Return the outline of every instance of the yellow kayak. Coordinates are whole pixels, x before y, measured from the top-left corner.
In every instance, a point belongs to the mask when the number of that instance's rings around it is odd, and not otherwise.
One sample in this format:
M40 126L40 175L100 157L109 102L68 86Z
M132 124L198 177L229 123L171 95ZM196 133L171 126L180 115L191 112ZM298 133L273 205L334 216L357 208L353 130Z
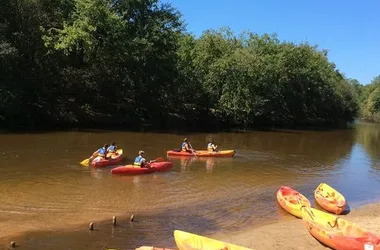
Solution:
M179 249L180 250L253 250L251 249L236 245L220 241L190 233L178 230L174 230L174 236L176 244Z
M336 190L327 184L326 183L322 183L315 189L314 193L315 199L318 204L323 208L328 211L336 214L340 214L345 210L346 206L346 201L344 196Z
M182 151L178 149L179 150L168 150L167 153L168 156L189 156L208 157L233 157L236 153L236 151L234 150L222 150L214 152L210 152L206 150L195 150L195 151L191 153L191 152Z
M373 234L362 229L355 224L338 216L309 207L302 207L302 219L305 226L311 235L315 237L317 240L333 249L347 250L364 249L369 245L373 247L367 249L380 249L380 238L379 238Z
M277 192L276 197L277 195L277 200L281 207L291 214L299 218L302 218L301 209L302 206L306 206L310 207L311 205L309 200L302 194L288 186L282 186Z

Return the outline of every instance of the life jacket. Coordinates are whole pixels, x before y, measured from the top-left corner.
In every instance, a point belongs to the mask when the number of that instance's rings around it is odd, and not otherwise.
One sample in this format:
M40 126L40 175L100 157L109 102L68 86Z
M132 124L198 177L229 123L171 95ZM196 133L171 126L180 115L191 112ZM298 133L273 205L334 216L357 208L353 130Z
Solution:
M187 142L183 142L181 147L183 152L184 150L186 153L187 149L186 148Z
M111 145L111 146L108 147L108 151L111 153L115 152L116 150L116 146Z
M135 158L134 165L137 166L141 166L141 163L144 158L142 156L138 156Z
M213 146L213 144L212 143L208 143L207 148L207 149L209 152L213 152L214 151Z
M106 149L103 147L99 149L98 152L98 156L103 156L101 157L105 156L106 152Z

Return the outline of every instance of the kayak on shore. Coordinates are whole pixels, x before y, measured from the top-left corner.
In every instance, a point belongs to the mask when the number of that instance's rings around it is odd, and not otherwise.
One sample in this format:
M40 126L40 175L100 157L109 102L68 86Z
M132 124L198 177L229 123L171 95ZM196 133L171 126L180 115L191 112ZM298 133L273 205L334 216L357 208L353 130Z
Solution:
M299 218L302 218L302 213L301 209L304 205L305 206L311 207L311 204L309 200L302 194L288 186L282 186L277 192L276 197L277 195L277 200L281 207L291 214Z
M155 172L161 172L170 170L174 167L173 166L172 162L165 161L161 162L153 162L148 164L148 168L136 166L131 164L114 168L111 171L112 174L125 175L132 175L147 174Z
M137 250L175 250L177 249L172 249L159 247L149 246L141 246L137 248L134 249ZM110 250L109 248L108 250Z
M344 196L336 190L327 184L326 183L322 183L315 189L314 193L315 199L318 204L324 209L332 213L336 214L340 214L345 210L346 206L346 201Z
M214 250L212 249L219 250L251 250L251 249L233 244L213 239L198 235L178 230L174 230L174 238L177 246L179 250L195 250L193 249L202 250Z
M207 157L233 157L236 153L236 151L234 150L223 150L212 152L207 151L209 150L194 150L194 152L192 153L184 151L173 149L175 150L168 150L167 153L168 156L188 156Z
M116 154L110 156L110 159L102 159L99 161L94 162L93 160L91 163L91 165L96 168L105 167L107 166L119 164L124 158L123 151L122 149L118 149L116 152Z
M338 216L309 207L302 207L302 219L306 228L312 236L322 243L333 249L347 250L364 249L380 249L380 238L373 234L361 228L355 224Z

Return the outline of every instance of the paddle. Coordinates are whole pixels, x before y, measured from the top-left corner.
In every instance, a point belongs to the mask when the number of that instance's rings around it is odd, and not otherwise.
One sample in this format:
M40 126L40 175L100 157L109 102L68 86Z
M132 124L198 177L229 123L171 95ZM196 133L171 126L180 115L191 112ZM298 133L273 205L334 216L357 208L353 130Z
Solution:
M84 166L88 166L89 164L90 159L88 158L89 159L85 159L81 162L79 163Z
M150 168L151 167L150 164L156 162L163 162L166 160L164 159L165 158L159 157L154 160L149 161L147 164L148 167Z
M86 159L85 159L79 163L84 166L89 166L89 162L92 157L96 154L97 154L97 151L95 151L90 158Z
M164 158L160 157L158 158L156 158L156 159L149 162L149 163L158 162L163 162L166 160Z
M191 143L188 143L192 152L192 154L196 157L198 156L193 152L195 151L192 146Z

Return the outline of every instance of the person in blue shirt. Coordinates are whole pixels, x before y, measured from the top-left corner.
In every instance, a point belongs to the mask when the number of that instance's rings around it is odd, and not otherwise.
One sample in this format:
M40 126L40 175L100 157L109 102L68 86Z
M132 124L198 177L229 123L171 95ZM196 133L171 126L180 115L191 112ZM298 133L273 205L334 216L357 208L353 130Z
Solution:
M110 157L114 154L116 154L117 146L116 147L115 142L111 142L110 146L107 148L107 157Z
M193 151L191 144L188 140L187 138L184 138L183 142L181 146L181 150L184 152L194 153L195 151L194 149Z
M96 151L93 154L90 159L91 162L91 160L96 162L102 160L100 159L105 159L106 157L107 152L108 144L104 144L104 146L100 148Z
M115 153L117 149L117 145L116 147L115 142L111 142L110 146L107 148L107 152L110 153Z
M140 150L139 153L139 155L135 158L134 163L133 165L138 167L145 168L149 168L149 163L147 163L145 157L144 159L145 152L142 150Z

